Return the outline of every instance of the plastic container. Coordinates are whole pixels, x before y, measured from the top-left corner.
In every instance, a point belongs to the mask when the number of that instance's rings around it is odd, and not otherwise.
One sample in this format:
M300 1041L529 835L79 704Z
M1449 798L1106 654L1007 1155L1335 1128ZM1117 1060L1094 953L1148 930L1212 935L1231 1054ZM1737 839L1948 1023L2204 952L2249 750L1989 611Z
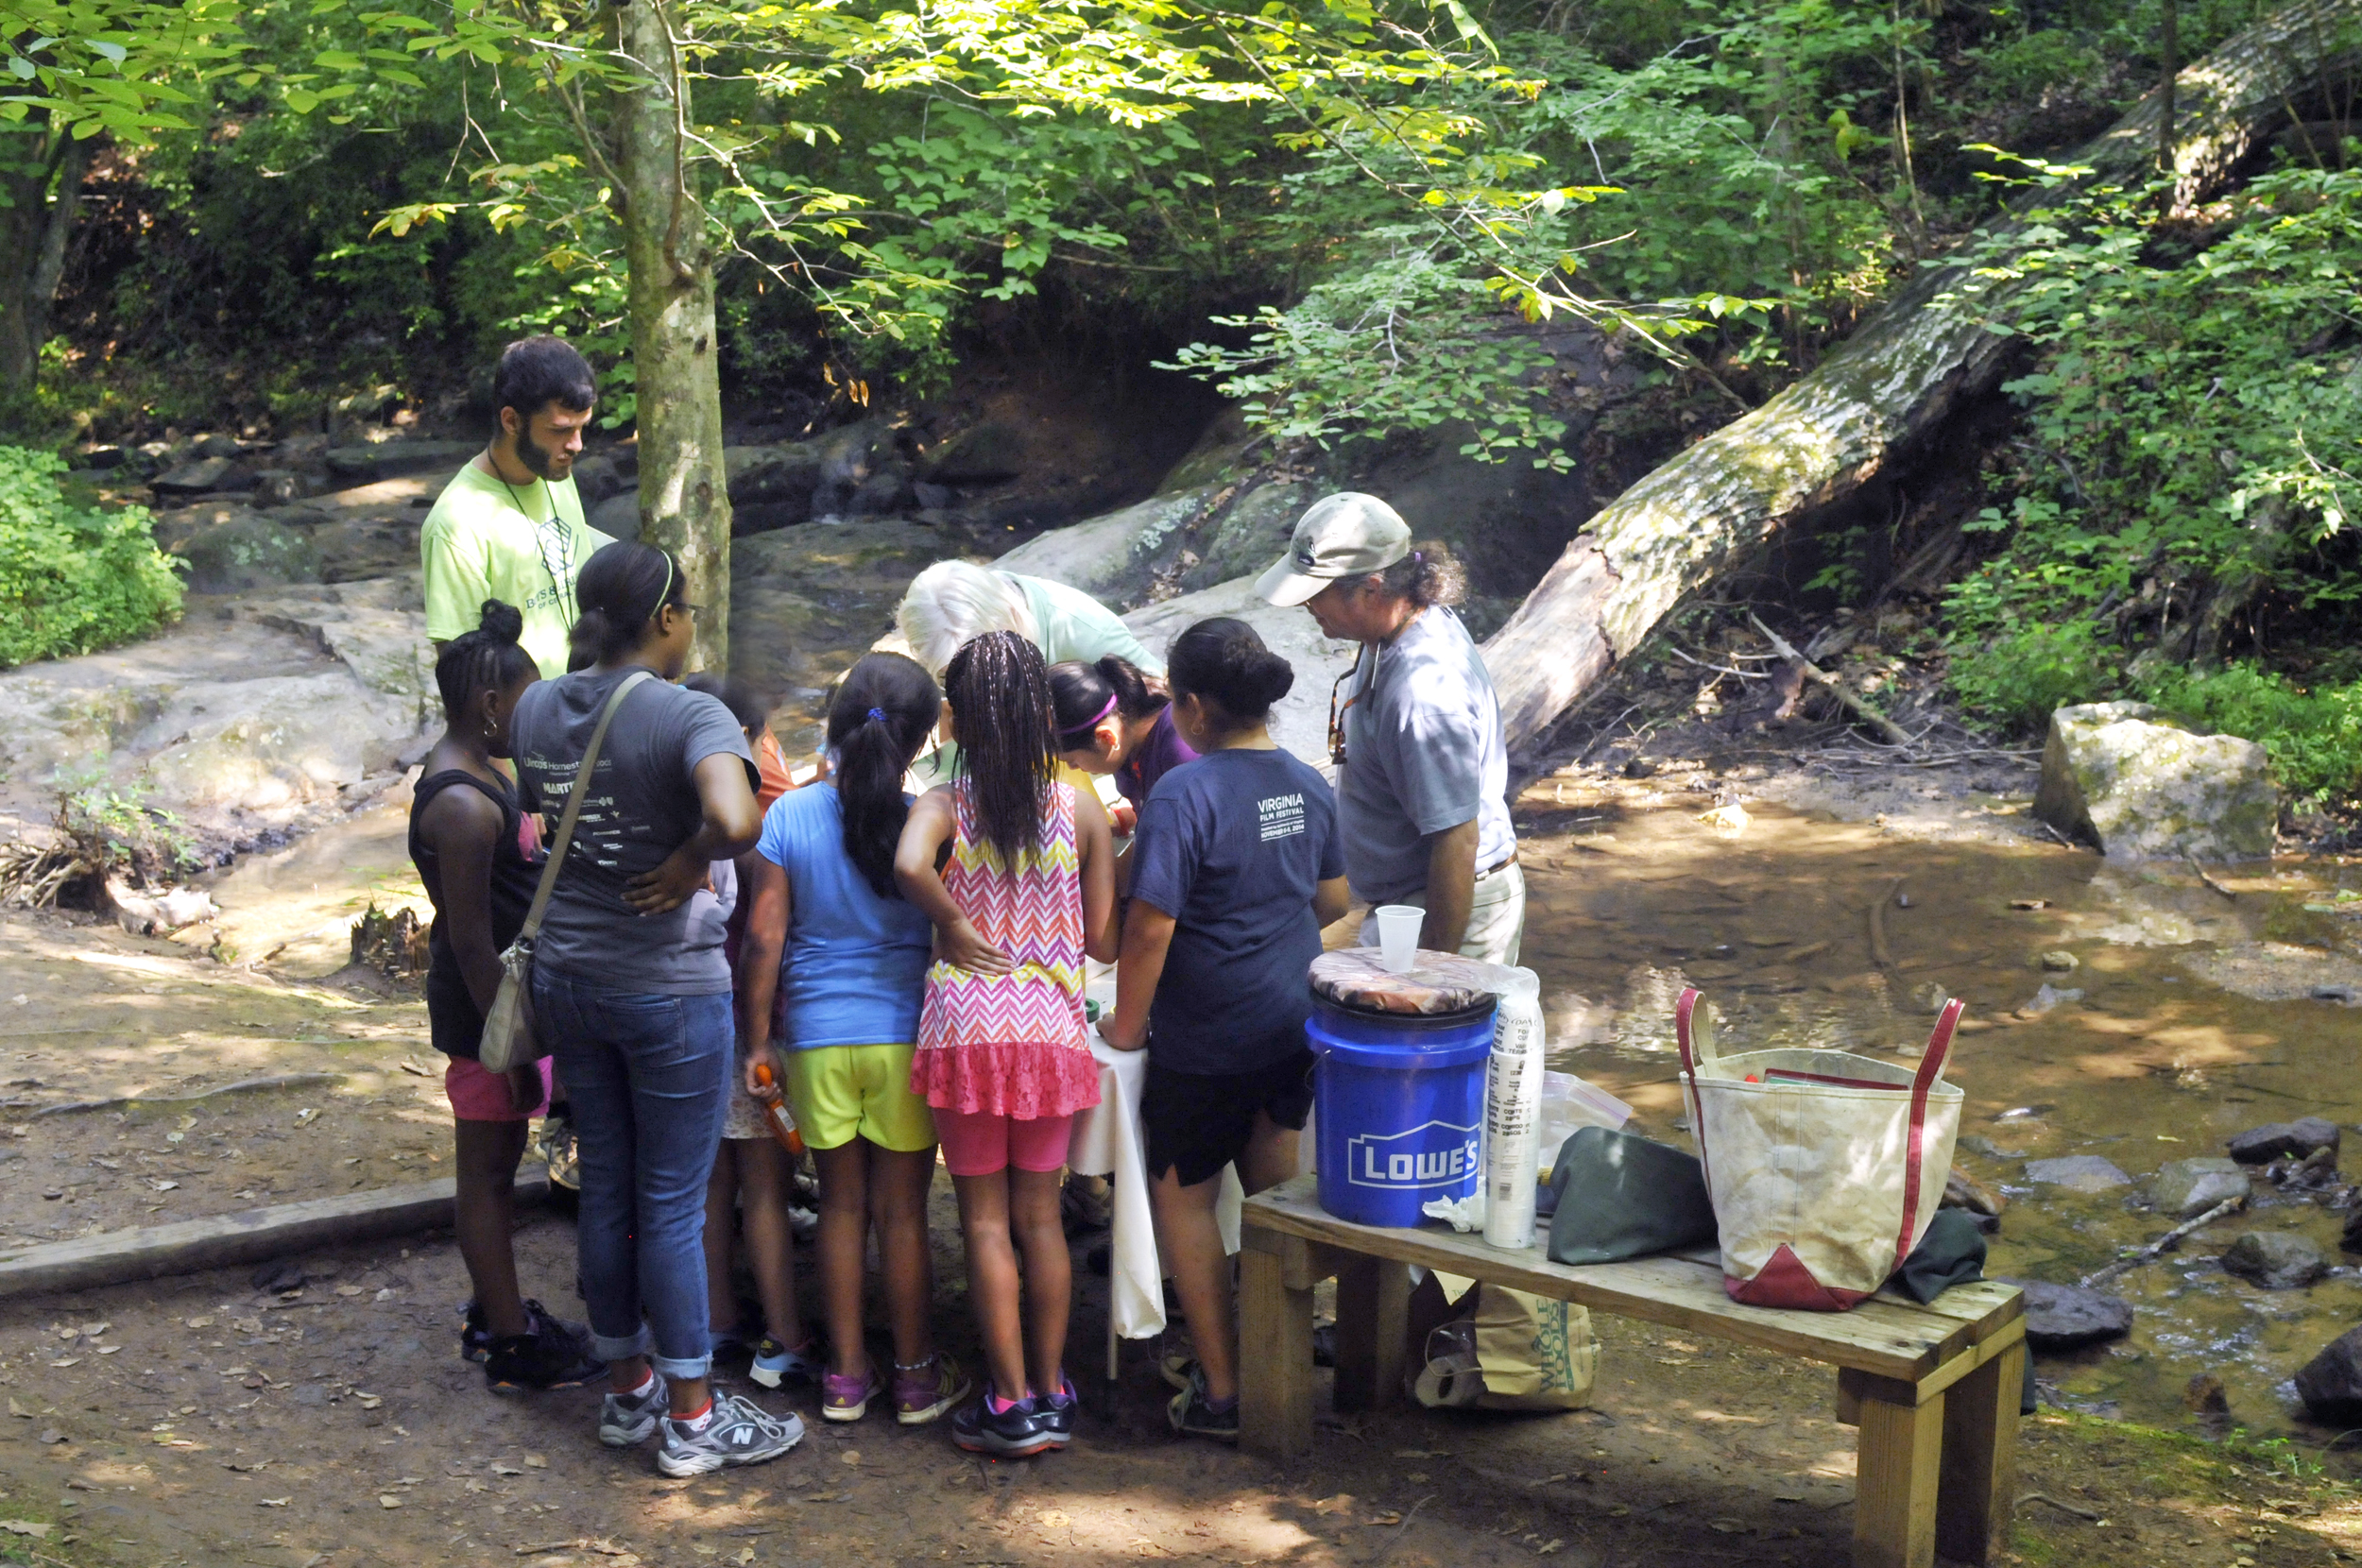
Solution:
M1383 964L1390 973L1409 974L1415 964L1420 935L1427 912L1415 905L1387 905L1376 907L1371 917L1377 922Z
M1488 1066L1486 1141L1486 1200L1484 1239L1491 1245L1511 1251L1533 1245L1539 1134L1543 1095L1544 1023L1537 976L1526 969L1512 969L1504 975Z
M1349 1222L1412 1228L1422 1223L1421 1205L1431 1200L1466 1198L1477 1192L1482 1178L1481 1143L1485 1114L1486 1062L1492 1053L1496 1007L1492 1004L1449 1014L1427 1015L1369 1013L1343 1008L1322 999L1307 1026L1308 1042L1319 1060L1315 1084L1319 1202L1326 1211Z

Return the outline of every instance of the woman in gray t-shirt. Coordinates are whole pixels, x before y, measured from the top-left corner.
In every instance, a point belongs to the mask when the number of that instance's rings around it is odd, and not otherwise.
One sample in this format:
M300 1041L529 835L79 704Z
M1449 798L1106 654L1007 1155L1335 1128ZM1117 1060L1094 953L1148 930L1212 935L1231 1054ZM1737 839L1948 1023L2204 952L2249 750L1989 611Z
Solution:
M755 768L743 730L720 700L676 686L690 653L694 617L674 558L647 545L619 541L594 553L577 579L576 673L531 687L518 704L510 733L523 801L555 820L577 788L587 792L536 946L532 1000L539 1037L551 1043L575 1111L582 1171L578 1249L596 1355L610 1366L598 1436L610 1446L632 1446L661 1430L659 1469L676 1477L777 1457L802 1436L796 1416L774 1417L745 1398L711 1394L709 1305L702 1254L704 1196L719 1138L732 1048L731 975L721 946L735 885L716 889L711 868L754 845L760 829ZM580 764L608 700L628 681L633 684L617 707L588 782Z

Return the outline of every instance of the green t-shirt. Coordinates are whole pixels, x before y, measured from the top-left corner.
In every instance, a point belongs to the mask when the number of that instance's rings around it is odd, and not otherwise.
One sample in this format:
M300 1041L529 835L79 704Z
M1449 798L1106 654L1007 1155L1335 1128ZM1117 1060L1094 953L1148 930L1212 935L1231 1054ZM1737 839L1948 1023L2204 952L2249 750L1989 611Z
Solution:
M1024 591L1039 634L1038 642L1045 663L1074 661L1090 663L1109 654L1121 656L1148 674L1163 675L1165 663L1148 652L1119 617L1086 592L1060 582L1013 573L1004 574Z
M593 552L613 540L587 525L573 479L554 484L537 479L528 486L511 486L470 461L443 489L421 529L421 551L427 634L435 641L450 640L478 627L483 601L493 598L520 607L524 622L521 643L548 679L566 672L570 631L577 614L573 587L582 567Z

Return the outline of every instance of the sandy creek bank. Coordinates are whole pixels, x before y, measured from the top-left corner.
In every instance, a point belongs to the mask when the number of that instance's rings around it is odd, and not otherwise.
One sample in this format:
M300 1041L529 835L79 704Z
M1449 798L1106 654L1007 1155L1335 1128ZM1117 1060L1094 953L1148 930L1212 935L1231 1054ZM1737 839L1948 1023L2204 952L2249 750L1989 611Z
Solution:
M1150 1347L1131 1346L1114 1404L1065 1456L991 1467L959 1457L940 1431L821 1427L809 1391L793 1395L814 1435L779 1465L680 1483L594 1442L591 1391L498 1401L454 1353L464 1273L446 1236L301 1258L313 1280L293 1298L257 1292L242 1270L0 1305L0 1514L53 1524L40 1554L70 1563L431 1564L949 1563L1042 1568L1123 1559L1421 1568L1550 1559L1590 1565L1840 1560L1849 1537L1854 1434L1832 1421L1830 1375L1632 1322L1600 1321L1606 1355L1597 1408L1558 1418L1378 1417L1324 1423L1312 1461L1288 1472L1165 1434ZM2124 872L2028 833L2023 775L1882 770L1861 778L1670 766L1644 782L1571 772L1530 786L1517 805L1533 894L1528 961L1543 975L1559 1060L1633 1100L1649 1131L1677 1139L1667 1011L1684 982L1704 986L1733 1044L1809 1039L1915 1053L1940 991L1971 1002L1956 1073L1969 1093L1967 1129L2006 1153L1962 1156L1978 1178L2011 1194L1992 1270L2069 1280L2166 1227L2122 1189L2089 1197L2028 1187L2024 1157L2097 1151L2136 1178L2255 1122L2313 1112L2351 1121L2353 1014L2306 997L2312 984L2362 966L2332 891L2355 871L2327 859L2245 868L2229 900L2179 871ZM0 1138L0 1225L21 1242L414 1179L444 1169L445 1119L416 1000L341 982L345 926L364 903L413 900L396 808L381 807L220 878L224 942L260 967L54 917L10 916L0 947L7 1135ZM2362 1504L2307 1475L2311 1449L2202 1445L2130 1424L2048 1411L2028 1425L2022 1487L2105 1522L2036 1502L2020 1509L2019 1561L2313 1564L2362 1546ZM2306 1290L2268 1296L2221 1274L2215 1256L2242 1229L2299 1228L2336 1254L2336 1215L2293 1203L2265 1206L2124 1281L2137 1327L2120 1346L2040 1361L2055 1404L2195 1432L2179 1394L2193 1372L2217 1372L2251 1432L2327 1438L2293 1421L2282 1383L2305 1355L2362 1316L2350 1270ZM518 1240L529 1290L573 1309L571 1230L550 1214L525 1219ZM344 1075L319 1086L41 1116L43 1106L122 1094L185 1095L242 1079L298 1071ZM948 1183L934 1202L941 1326L954 1354L972 1349ZM1080 1267L1075 1364L1094 1365L1104 1287ZM2084 996L2021 1019L2045 980ZM1731 803L1752 819L1735 832L1698 820ZM2073 973L2045 973L2041 953L2075 953ZM1874 902L1889 963L1872 951Z

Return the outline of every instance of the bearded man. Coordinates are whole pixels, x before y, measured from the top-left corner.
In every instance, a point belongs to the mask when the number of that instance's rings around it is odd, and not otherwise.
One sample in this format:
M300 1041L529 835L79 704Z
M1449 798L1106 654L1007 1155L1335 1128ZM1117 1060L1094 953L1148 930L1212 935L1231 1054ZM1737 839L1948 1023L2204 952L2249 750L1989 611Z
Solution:
M524 619L521 642L547 679L567 673L570 631L576 618L575 577L591 554L613 540L587 525L572 470L593 410L596 385L590 366L573 346L552 335L512 342L500 357L493 383L497 427L487 448L460 469L443 489L421 529L421 551L428 637L436 646L478 627L483 602L495 599L519 606Z

